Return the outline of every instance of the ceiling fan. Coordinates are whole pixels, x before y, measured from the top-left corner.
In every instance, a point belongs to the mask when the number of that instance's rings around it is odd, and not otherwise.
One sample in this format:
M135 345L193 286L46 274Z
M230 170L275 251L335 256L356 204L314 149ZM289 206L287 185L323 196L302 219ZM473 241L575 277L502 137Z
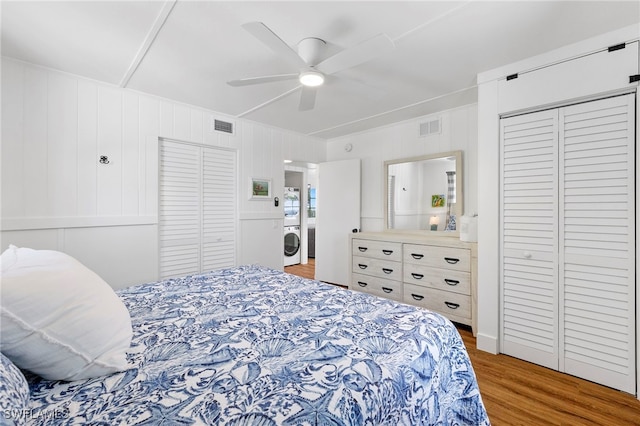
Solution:
M242 25L242 27L290 63L298 68L298 73L282 74L239 79L226 82L232 86L241 86L288 80L299 80L302 88L299 106L300 111L310 110L314 108L317 90L325 81L325 76L331 75L371 60L390 51L395 48L394 42L385 34L380 34L342 51L321 61L326 44L324 40L313 37L306 38L300 41L297 46L297 51L289 46L262 22L250 22Z

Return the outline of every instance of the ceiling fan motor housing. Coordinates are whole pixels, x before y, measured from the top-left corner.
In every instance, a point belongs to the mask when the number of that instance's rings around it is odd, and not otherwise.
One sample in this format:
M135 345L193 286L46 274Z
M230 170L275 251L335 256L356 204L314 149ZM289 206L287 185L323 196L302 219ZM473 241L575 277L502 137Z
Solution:
M314 66L318 64L322 59L322 55L326 46L326 42L324 40L317 38L312 37L303 39L298 43L297 48L298 53L301 58L310 66Z

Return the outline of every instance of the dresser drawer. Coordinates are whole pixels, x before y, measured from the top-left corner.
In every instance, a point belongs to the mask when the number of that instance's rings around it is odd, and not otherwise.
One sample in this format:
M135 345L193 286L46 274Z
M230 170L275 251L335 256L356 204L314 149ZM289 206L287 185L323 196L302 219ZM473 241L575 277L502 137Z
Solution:
M409 244L405 244L403 259L405 264L416 264L439 268L469 272L471 264L471 255L470 250L463 248L457 248L436 246Z
M352 273L352 281L351 289L368 293L398 301L403 301L402 292L402 283L400 282L366 275L356 273Z
M410 284L463 294L466 295L471 295L470 273L466 272L429 267L424 265L405 264L403 270L403 281Z
M471 297L466 295L422 287L411 284L405 283L403 291L404 295L404 302L423 307L442 314L452 320L465 324L469 324L471 319Z
M390 280L401 281L403 276L401 274L402 266L401 262L396 262L359 256L353 256L352 272L375 276Z
M402 261L402 243L381 241L360 239L353 239L352 241L352 254L355 256L361 256L394 261Z

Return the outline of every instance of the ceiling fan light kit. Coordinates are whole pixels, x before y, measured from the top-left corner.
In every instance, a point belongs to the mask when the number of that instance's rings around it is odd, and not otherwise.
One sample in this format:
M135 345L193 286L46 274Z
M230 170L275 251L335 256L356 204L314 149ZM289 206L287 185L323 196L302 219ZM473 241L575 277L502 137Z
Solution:
M299 77L299 81L302 85L310 87L316 87L322 85L324 82L324 76L322 73L314 71L303 71Z

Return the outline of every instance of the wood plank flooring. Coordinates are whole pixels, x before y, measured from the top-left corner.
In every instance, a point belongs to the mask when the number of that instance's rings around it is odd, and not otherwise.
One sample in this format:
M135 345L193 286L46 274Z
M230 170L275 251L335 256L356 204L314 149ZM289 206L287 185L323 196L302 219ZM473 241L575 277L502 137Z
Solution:
M466 346L474 368L483 400L493 426L538 426L547 425L570 426L625 426L640 425L640 402L632 395L542 367L505 355L494 355L476 349L476 340L468 328L459 327L459 331ZM310 259L310 264L285 267L286 272L309 278L314 278L314 259Z
M308 258L308 264L298 264L284 267L284 271L291 274L300 276L311 279L314 279L315 275L315 258Z

